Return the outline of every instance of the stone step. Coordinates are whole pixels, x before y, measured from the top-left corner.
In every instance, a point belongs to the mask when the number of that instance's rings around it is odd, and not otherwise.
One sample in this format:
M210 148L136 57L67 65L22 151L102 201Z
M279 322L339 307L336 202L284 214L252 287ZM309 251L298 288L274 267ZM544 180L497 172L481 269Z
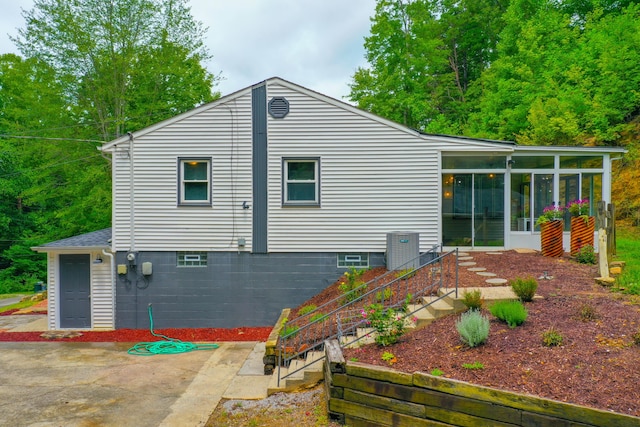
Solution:
M415 318L414 327L416 329L420 329L428 325L433 322L436 318L428 309L421 305L416 305L412 304L408 306L409 312L414 312L412 316Z
M431 296L431 295L422 298L427 310L436 318L439 318L455 312L454 307L451 303L443 299L439 299L439 296Z
M280 380L278 385L278 369L276 368L270 380L267 390L267 395L269 396L275 393L282 392L289 392L313 386L322 381L324 376L323 363L324 352L314 351L307 353L306 359L295 359L291 361L289 367L280 367Z

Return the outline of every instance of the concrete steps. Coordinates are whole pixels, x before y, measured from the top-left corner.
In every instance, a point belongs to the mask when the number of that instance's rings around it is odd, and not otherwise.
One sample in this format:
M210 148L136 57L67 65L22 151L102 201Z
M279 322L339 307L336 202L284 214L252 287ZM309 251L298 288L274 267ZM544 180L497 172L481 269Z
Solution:
M322 381L324 376L323 371L323 362L324 352L308 352L305 359L292 360L289 367L280 367L280 380L278 385L278 368L275 369L267 388L267 395L269 396L275 393L282 392L289 392L311 387Z
M466 310L463 300L465 292L468 292L479 289L486 305L502 300L510 300L517 299L510 286L496 286L492 287L481 287L459 288L456 296L456 289L448 288L440 289L437 296L422 297L422 304L412 304L408 306L409 312L414 312L407 321L407 332L423 328L437 319L449 315L459 313ZM293 391L314 386L323 379L323 368L324 362L320 361L312 364L286 378L289 372L292 372L315 360L319 360L324 356L324 352L309 352L304 360L293 360L288 368L280 367L280 383L278 387L278 371L276 367L269 384L267 394ZM371 328L358 328L355 336L346 336L341 339L340 346L357 347L370 344L375 342L375 331ZM356 338L361 338L358 342L348 344ZM540 295L533 298L540 299Z

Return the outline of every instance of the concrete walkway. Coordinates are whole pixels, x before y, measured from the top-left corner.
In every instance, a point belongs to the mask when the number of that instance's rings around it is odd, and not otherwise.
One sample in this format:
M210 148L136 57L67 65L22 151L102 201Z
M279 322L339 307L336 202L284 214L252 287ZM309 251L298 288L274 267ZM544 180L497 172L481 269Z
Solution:
M1 342L0 350L0 426L85 426L89 425L150 426L203 426L221 398L238 399L259 399L265 397L270 376L263 375L262 357L264 353L264 343L248 342L223 342L218 349L171 355L159 355L147 357L129 355L127 351L132 345L127 343L15 342ZM12 331L46 331L46 315L15 315L0 317L0 329Z

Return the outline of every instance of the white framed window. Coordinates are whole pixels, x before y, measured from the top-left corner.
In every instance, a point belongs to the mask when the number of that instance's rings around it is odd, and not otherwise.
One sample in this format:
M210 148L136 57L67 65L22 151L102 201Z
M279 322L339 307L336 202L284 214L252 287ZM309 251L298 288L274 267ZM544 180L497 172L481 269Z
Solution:
M178 188L178 205L211 206L211 158L180 158L178 164L179 171L178 176L179 183Z
M180 252L177 252L177 267L203 267L207 266L207 252L191 251L184 251Z
M339 253L337 256L337 266L341 268L344 267L362 267L369 268L369 253Z
M296 206L320 206L320 166L320 158L283 158L283 205Z

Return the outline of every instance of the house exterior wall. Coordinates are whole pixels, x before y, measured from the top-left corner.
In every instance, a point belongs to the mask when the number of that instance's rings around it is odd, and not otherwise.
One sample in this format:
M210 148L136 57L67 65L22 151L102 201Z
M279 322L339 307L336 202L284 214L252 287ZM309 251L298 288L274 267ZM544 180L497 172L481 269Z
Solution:
M139 253L136 270L129 268L127 275L117 275L116 328L149 328L148 304L152 304L154 327L159 328L269 326L274 324L283 308L299 305L335 281L346 269L337 267L336 253L288 253L254 254L239 252L209 252L207 267L176 267L176 253L165 251L147 251ZM138 271L142 262L152 262L153 274L146 278ZM384 254L370 253L370 266L384 265ZM118 252L116 256L116 264L128 264L126 258L127 252Z
M251 167L251 97L248 93L169 125L158 127L154 132L135 138L132 150L128 142L115 147L113 155L114 181L114 210L113 214L114 238L112 245L115 251L122 250L235 250L237 236L245 237L250 248L251 228L250 211L241 209L242 201L251 201L252 196ZM212 205L208 207L177 206L178 157L206 157L212 159Z
M275 96L283 96L290 102L290 113L283 119L268 118L269 164L269 218L268 239L270 252L331 250L348 251L385 251L386 233L399 230L420 232L421 247L428 247L438 242L438 170L439 146L428 147L424 140L411 133L387 126L366 116L360 115L280 85L274 84L267 87L269 100ZM290 207L282 205L282 162L285 157L320 158L320 207Z

